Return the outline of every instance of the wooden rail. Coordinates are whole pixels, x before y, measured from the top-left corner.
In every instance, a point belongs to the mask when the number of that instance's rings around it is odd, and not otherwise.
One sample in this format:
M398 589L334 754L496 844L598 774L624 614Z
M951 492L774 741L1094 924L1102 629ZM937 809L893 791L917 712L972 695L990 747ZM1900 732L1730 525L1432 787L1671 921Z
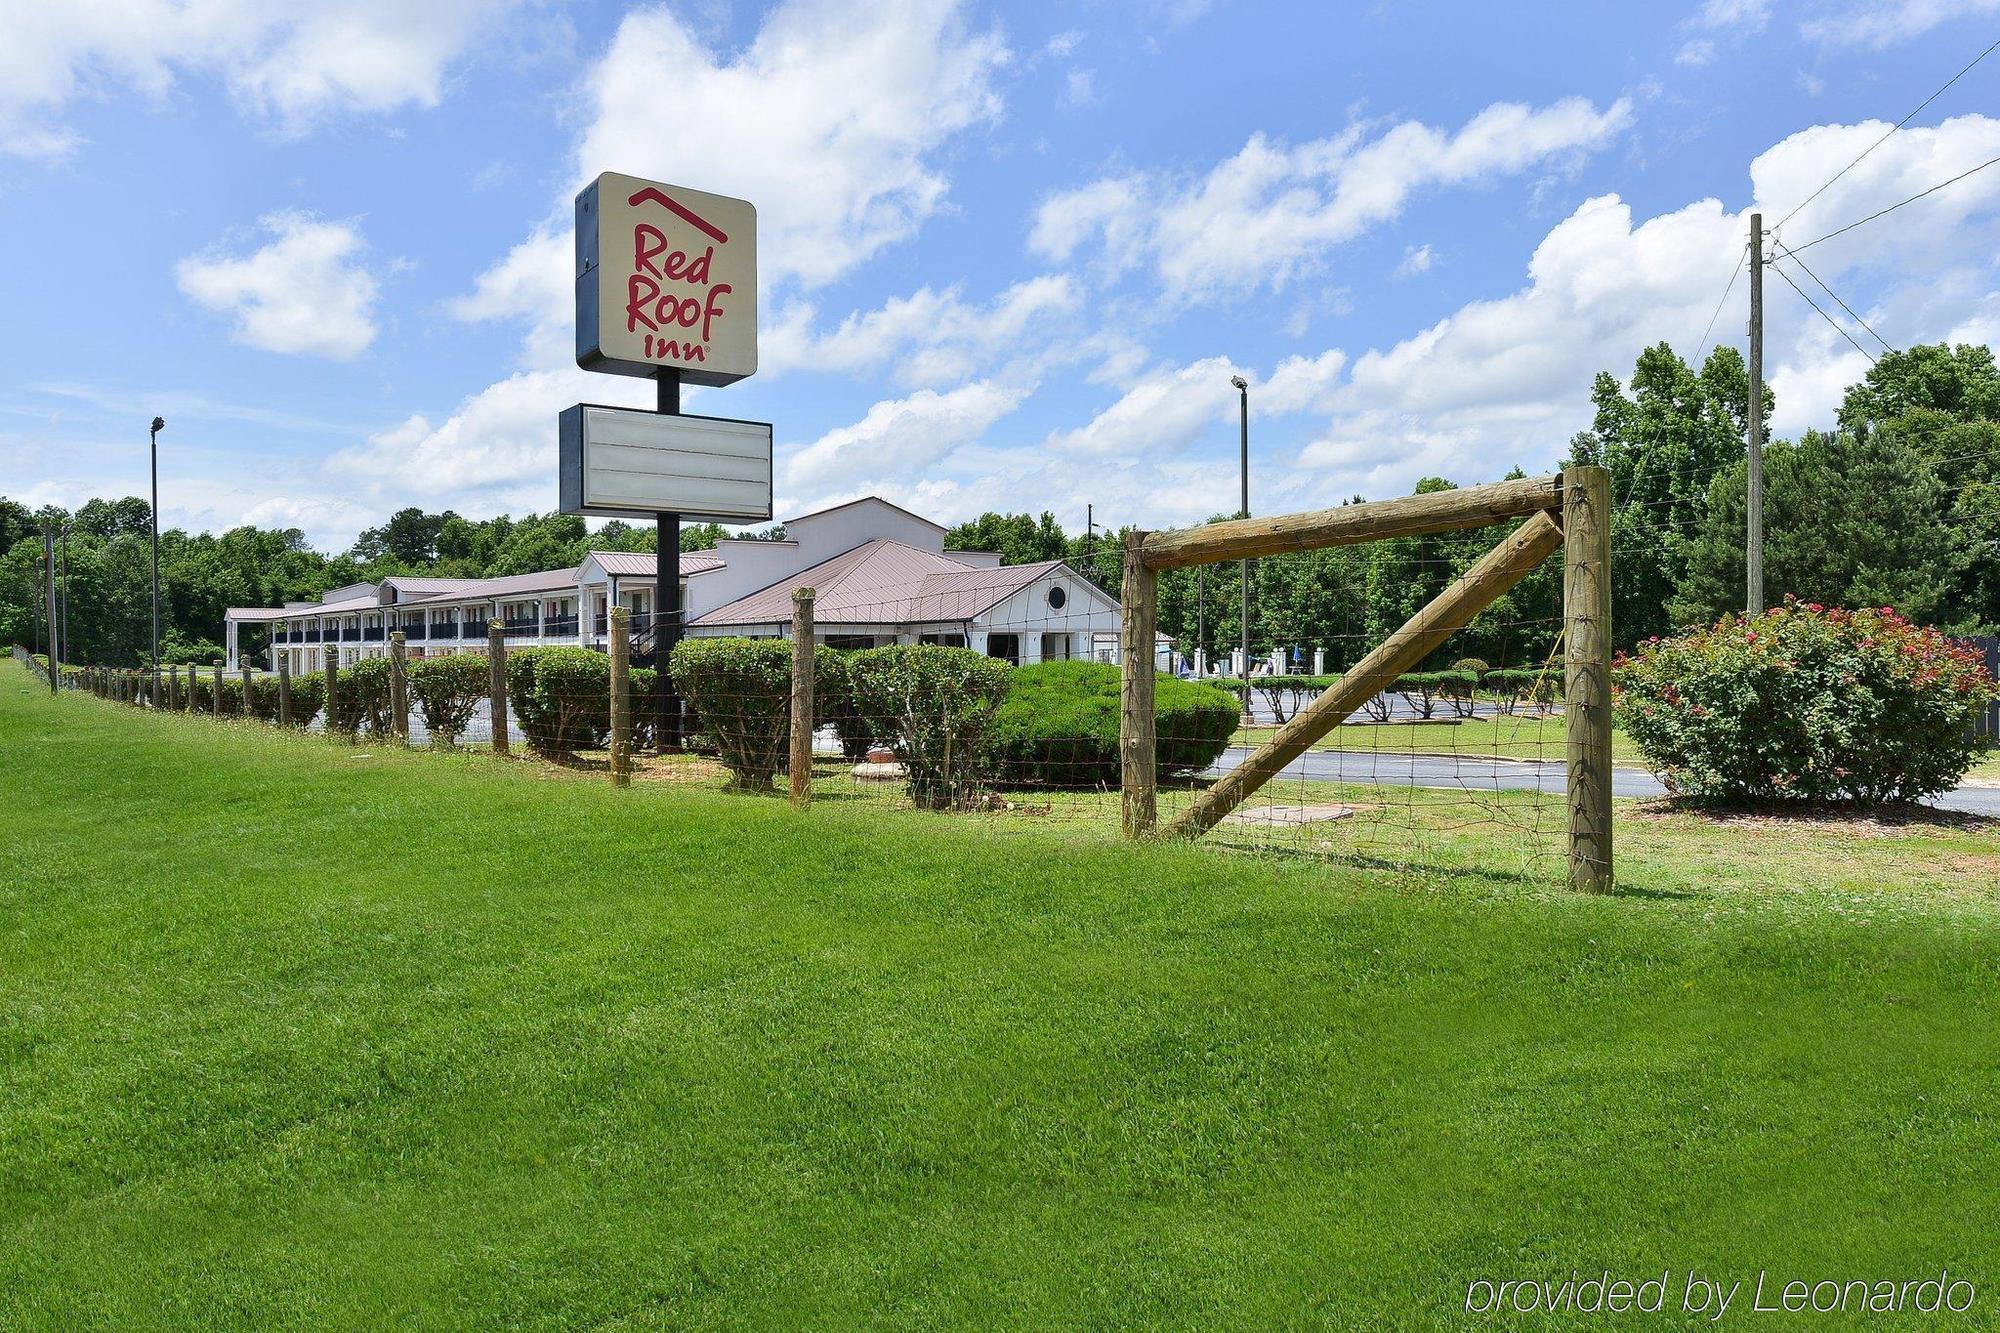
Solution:
M1543 511L1495 547L1267 741L1187 807L1167 828L1168 835L1194 837L1207 831L1336 726L1385 689L1530 572L1563 543L1562 527Z
M1156 570L1492 525L1535 512L1561 509L1564 499L1561 475L1550 475L1274 517L1231 520L1201 527L1148 534L1141 549L1146 567Z

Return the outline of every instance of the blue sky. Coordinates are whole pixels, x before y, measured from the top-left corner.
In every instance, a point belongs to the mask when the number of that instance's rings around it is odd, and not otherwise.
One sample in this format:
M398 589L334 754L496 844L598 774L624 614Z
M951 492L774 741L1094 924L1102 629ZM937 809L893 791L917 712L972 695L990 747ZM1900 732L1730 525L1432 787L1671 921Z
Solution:
M1401 492L1425 473L1471 482L1553 464L1588 418L1589 377L1663 338L1693 356L1738 257L1752 206L1777 221L2000 35L2000 0L1688 0L1688 4L1235 4L1181 0L611 5L462 0L330 0L318 5L111 0L90 9L12 3L0 66L0 221L8 318L0 323L0 493L37 502L143 492L146 420L163 413L163 510L172 524L294 524L331 546L407 503L477 515L554 506L556 412L575 400L641 402L645 385L576 371L570 357L569 202L582 181L607 168L753 199L760 208L764 368L750 381L688 394L687 409L774 422L781 514L876 492L948 521L1000 507L1160 528L1234 507L1236 372L1253 381L1253 508L1265 512ZM1810 267L1890 343L1993 339L2000 328L1995 169L1811 251ZM2000 154L1997 52L1787 222L1779 235L1794 246ZM1781 433L1820 423L1867 360L1774 276L1768 353ZM1742 342L1744 285L1736 283L1709 339Z

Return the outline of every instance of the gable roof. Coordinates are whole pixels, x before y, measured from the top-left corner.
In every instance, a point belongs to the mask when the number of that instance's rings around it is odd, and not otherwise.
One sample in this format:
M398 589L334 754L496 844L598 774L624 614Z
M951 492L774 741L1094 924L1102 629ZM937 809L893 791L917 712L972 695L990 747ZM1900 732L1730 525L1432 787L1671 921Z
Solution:
M634 577L653 579L657 572L656 557L653 553L638 553L619 551L590 551L587 558L594 561L608 574L623 578ZM725 562L711 551L681 552L680 569L683 576L719 567Z
M999 567L977 567L880 537L713 610L691 622L692 626L710 627L778 623L790 620L792 590L801 586L815 589L815 624L899 624L964 621L978 615L1062 565L1061 560Z
M941 533L950 531L946 527L880 497L870 495L781 521L787 526L837 512L861 504L874 503L902 514Z

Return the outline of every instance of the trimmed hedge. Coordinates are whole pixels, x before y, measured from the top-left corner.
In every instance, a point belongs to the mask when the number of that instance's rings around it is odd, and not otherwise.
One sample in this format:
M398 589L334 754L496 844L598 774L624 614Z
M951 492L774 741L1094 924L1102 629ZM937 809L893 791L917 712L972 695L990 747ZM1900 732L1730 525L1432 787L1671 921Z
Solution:
M1874 802L1916 800L1953 788L1969 769L1977 749L1972 726L1997 691L1980 655L1928 627L1916 626L1888 608L1845 611L1788 599L1784 605L1747 620L1727 615L1714 626L1648 642L1613 666L1616 717L1672 791L1686 795L1723 800L1854 800Z
M1011 669L1004 662L970 650L929 645L898 645L858 651L849 659L854 695L860 712L891 746L906 769L908 794L919 808L937 810L970 808L985 791L992 761L987 739L995 713L1006 697Z
M449 748L471 722L479 704L487 697L490 683L488 658L476 654L459 653L413 660L406 668L410 696L433 740Z
M1001 778L1014 783L1061 786L1116 786L1121 781L1119 743L1121 713L1119 668L1109 664L1063 660L1024 667L1013 672L1007 697L994 713L991 743ZM1241 704L1235 695L1209 685L1161 675L1155 680L1156 758L1160 778L1205 770L1224 752L1238 723Z
M571 646L553 646L509 651L505 664L510 705L531 747L544 754L554 755L603 746L608 735L610 665L606 655L586 648Z

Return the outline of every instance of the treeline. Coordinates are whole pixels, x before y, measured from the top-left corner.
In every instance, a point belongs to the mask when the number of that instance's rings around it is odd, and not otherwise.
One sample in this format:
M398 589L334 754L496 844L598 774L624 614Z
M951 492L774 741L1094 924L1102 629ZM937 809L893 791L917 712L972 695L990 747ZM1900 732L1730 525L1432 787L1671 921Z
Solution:
M1766 447L1766 599L1892 607L1913 620L1968 634L2000 626L2000 376L1990 347L1934 345L1887 353L1845 395L1832 423ZM1643 351L1627 381L1600 372L1593 385L1594 420L1561 457L1537 461L1537 471L1577 462L1601 463L1612 472L1614 635L1621 646L1743 608L1748 376L1741 354L1725 346L1693 368L1664 343ZM332 557L312 550L298 529L161 534L164 659L212 661L226 607L309 599L332 587L399 574L493 577L577 564L588 549L652 550L653 529L614 521L589 534L580 518L554 514L480 520L407 508ZM1253 561L1250 631L1254 652L1324 649L1328 670L1343 669L1444 587L1502 535L1490 528ZM67 522L72 660L105 665L139 665L148 646L148 508L142 499L92 500L73 515L0 501L0 639L46 644L37 611L42 524ZM1047 513L985 515L949 530L948 549L998 550L1009 564L1061 558L1116 595L1124 530L1072 535ZM1494 667L1537 665L1553 650L1560 621L1559 571L1553 563L1528 578L1451 642L1445 657L1478 657ZM1159 626L1189 650L1200 644L1216 660L1240 639L1240 599L1235 565L1163 572L1159 587ZM709 548L725 532L711 524L683 529L683 549ZM1450 480L1425 478L1418 492L1450 488Z
M1989 347L1931 345L1886 354L1846 394L1829 428L1769 443L1765 453L1765 599L1775 605L1788 593L1830 606L1892 606L1907 617L1957 633L1992 632L2000 622L2000 375ZM1628 381L1601 372L1593 383L1593 424L1539 470L1585 462L1605 465L1612 475L1614 638L1621 647L1744 608L1748 370L1735 348L1716 348L1697 370L1662 343L1641 353ZM1252 563L1251 640L1258 658L1275 649L1325 649L1329 671L1350 664L1497 541L1503 530L1489 529L1261 559ZM1479 657L1495 667L1538 664L1554 649L1561 592L1553 564L1536 572L1449 644L1440 658ZM1160 628L1190 650L1198 642L1216 659L1239 642L1241 601L1234 563L1161 573ZM1050 515L988 515L952 530L948 546L1002 550L1010 561L1067 556L1115 593L1122 533L1085 541L1065 537ZM1418 493L1451 487L1446 479L1427 478ZM1776 400L1767 386L1762 407L1767 425Z
M301 530L242 526L217 535L171 529L160 533L162 662L172 664L218 661L225 613L230 606L268 606L315 598L328 589L399 574L444 577L504 576L578 564L589 549L652 551L654 530L613 520L591 534L580 517L557 514L472 520L448 511L437 515L409 507L361 534L349 550L332 556L314 551ZM68 589L66 658L74 663L114 666L141 666L149 653L151 629L150 510L144 499L92 500L71 513L52 506L36 511L0 496L0 641L45 648L49 640L43 596L43 531L68 529L57 584ZM684 526L682 549L707 549L727 533L719 525ZM777 527L756 536L782 535Z

